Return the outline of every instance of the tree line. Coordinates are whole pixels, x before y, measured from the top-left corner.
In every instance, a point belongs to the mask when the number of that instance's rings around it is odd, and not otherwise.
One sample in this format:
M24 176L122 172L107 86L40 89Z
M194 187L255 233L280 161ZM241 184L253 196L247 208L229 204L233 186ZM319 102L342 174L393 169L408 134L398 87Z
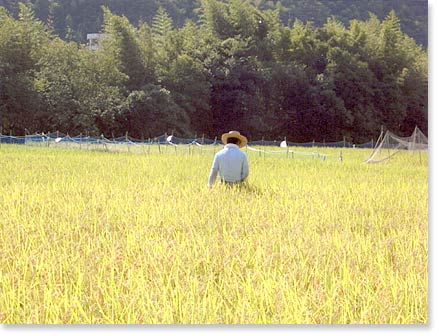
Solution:
M108 7L113 13L126 16L132 24L136 24L140 21L150 23L159 7L163 7L173 20L176 27L182 27L187 19L194 21L198 20L198 15L201 4L201 0L56 0L26 0L34 10L37 18L51 25L55 34L66 40L84 43L87 33L99 32L103 22L102 6ZM374 13L381 21L393 9L401 21L402 31L412 37L426 48L428 44L428 0L244 0L261 10L272 9L277 9L282 23L288 26L292 25L296 19L306 22L310 21L317 26L325 24L328 17L334 17L346 25L353 19L367 20L370 12ZM20 0L0 0L0 6L4 7L13 15L18 15Z
M376 138L383 126L401 135L411 134L416 124L425 133L428 126L428 63L425 49L402 31L399 19L393 10L381 21L372 13L367 20L352 20L346 25L332 16L320 27L296 19L290 27L282 23L280 9L263 9L242 0L202 0L197 16L178 27L164 7L159 7L149 24L141 21L135 27L125 16L114 13L107 7L102 7L103 19L101 30L105 35L96 51L84 45L59 38L52 25L37 19L31 6L20 3L17 17L0 6L0 122L4 133L11 132L16 135L46 130L58 130L72 134L86 133L110 137L128 134L137 138L149 138L164 133L191 137L197 134L212 137L235 128L253 139L286 137L291 141L337 141L344 137L348 140L359 142Z

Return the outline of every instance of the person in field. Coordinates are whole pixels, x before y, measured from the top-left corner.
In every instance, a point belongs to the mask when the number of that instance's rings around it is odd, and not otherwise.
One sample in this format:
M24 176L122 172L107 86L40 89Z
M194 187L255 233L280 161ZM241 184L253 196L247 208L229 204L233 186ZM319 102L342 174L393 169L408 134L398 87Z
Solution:
M249 174L249 168L247 156L240 148L245 147L248 141L246 137L242 135L237 131L231 131L222 135L221 140L225 144L224 148L215 154L209 176L208 181L208 187L211 187L215 182L218 175L220 179L221 183L230 184L239 184L245 181Z

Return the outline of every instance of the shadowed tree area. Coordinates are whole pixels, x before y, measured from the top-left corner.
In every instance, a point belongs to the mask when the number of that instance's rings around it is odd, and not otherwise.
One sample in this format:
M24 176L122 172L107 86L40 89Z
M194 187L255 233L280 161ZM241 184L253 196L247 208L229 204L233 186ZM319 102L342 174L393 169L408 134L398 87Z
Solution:
M368 141L378 135L382 126L400 135L410 135L416 125L426 134L428 125L427 115L428 89L427 53L424 48L402 30L402 21L395 10L389 10L383 18L369 12L366 17L345 22L341 10L338 16L330 16L340 2L314 1L313 9L301 1L272 2L268 1L212 0L172 2L132 1L134 8L142 8L140 20L133 24L134 12L122 13L121 2L89 1L67 1L61 3L40 0L32 6L0 0L0 45L0 124L3 133L23 134L29 132L57 130L74 134L79 132L110 136L128 135L138 138L152 137L166 132L181 136L203 135L212 137L231 129L237 129L251 138L287 138L292 141L337 141L344 137L355 142ZM83 44L75 42L80 33L74 19L76 11L86 4L90 15L100 13L95 18L98 28L90 28L105 34L97 50L90 50ZM59 27L59 12L67 3L72 6L68 37ZM379 1L374 1L378 14L388 9ZM354 11L354 6L347 6L346 10ZM302 16L308 16L309 20L298 20ZM356 9L363 15L362 6Z

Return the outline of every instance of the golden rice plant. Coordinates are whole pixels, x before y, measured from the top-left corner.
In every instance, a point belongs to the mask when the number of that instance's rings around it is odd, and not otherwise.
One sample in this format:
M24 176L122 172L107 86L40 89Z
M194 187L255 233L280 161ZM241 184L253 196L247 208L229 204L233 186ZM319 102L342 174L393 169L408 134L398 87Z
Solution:
M262 155L248 151L251 173L247 184L239 188L220 186L207 189L207 179L214 151L149 151L117 153L71 149L2 145L0 151L2 166L0 173L0 323L5 324L109 324L201 324L428 324L428 163L426 154L416 155L402 153L383 164L369 165L361 162L369 152L361 149L343 149L343 161L338 160L339 150L324 149L332 160Z

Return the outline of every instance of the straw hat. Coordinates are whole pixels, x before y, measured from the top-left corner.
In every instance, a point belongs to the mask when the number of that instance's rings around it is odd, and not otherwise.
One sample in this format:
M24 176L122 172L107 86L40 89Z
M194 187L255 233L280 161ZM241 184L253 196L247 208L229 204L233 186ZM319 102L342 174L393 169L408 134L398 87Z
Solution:
M240 140L239 144L237 145L241 148L245 146L246 146L248 141L246 137L242 135L237 131L231 131L227 133L224 133L221 137L222 142L225 144L227 144L227 139L230 138L236 138Z

